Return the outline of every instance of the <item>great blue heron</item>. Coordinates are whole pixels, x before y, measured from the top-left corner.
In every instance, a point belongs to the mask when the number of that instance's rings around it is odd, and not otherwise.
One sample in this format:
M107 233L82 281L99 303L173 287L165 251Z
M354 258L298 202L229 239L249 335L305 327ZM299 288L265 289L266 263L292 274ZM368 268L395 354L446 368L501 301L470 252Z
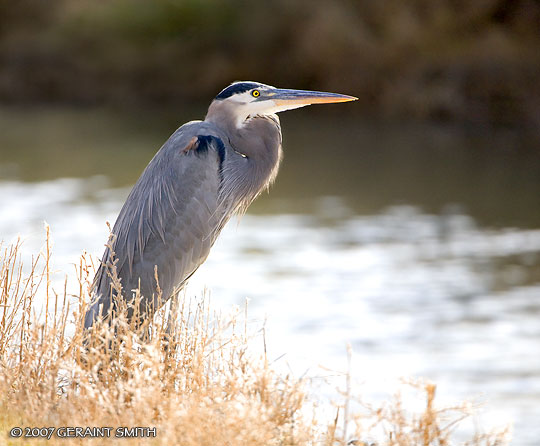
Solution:
M112 231L113 237L106 249L91 290L94 298L85 315L85 328L91 328L100 317L108 317L122 298L126 300L130 319L134 313L134 290L139 289L141 298L136 309L140 318L151 317L152 312L181 289L189 278L206 259L212 246L223 227L232 215L244 211L256 197L274 181L280 164L282 138L279 120L276 113L312 104L352 101L355 97L340 94L275 88L258 82L235 82L220 92L211 103L204 121L192 121L180 127L161 148L150 162L133 188L121 210ZM114 252L116 272L121 283L122 296L118 295L118 286L114 287L111 272Z

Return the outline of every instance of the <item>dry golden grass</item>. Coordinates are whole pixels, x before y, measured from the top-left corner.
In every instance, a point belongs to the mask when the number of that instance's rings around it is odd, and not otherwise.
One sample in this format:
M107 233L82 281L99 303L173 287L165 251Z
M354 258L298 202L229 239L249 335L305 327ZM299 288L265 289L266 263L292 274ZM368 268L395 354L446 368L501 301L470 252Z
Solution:
M31 260L29 270L23 269L20 253L20 242L0 249L0 443L9 445L134 444L199 446L204 445L365 445L365 438L377 437L377 445L450 445L454 425L470 414L466 405L449 408L437 408L435 402L435 386L430 384L414 384L420 398L425 398L423 408L417 412L405 406L402 397L374 407L364 406L363 413L351 413L350 403L353 399L348 377L342 401L333 420L318 420L302 380L278 374L267 363L264 351L251 353L246 327L238 314L223 318L211 311L206 299L191 303L185 299L180 303L172 335L165 346L165 311L160 311L147 329L150 336L144 343L128 329L124 316L118 316L116 330L104 325L97 329L90 344L83 344L82 317L94 268L88 257L83 255L77 268L78 296L68 296L65 286L60 295L51 288L49 236L47 242L43 252ZM58 438L65 426L113 427L109 438ZM114 438L119 426L156 428L156 435L143 438ZM492 446L505 444L505 432L475 436L463 444ZM56 427L50 439L24 437L26 427ZM16 426L23 426L23 437L10 437L10 430ZM105 355L96 340L104 340L112 349Z

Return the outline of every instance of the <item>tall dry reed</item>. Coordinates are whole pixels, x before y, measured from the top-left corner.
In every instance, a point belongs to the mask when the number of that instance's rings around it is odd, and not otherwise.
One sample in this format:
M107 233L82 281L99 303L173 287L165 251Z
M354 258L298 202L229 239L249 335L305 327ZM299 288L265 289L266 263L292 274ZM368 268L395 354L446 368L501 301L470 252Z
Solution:
M366 438L377 437L377 445L450 445L454 425L469 414L465 405L440 409L435 406L435 385L415 384L425 402L420 412L404 407L401 397L354 414L349 404L353 399L349 375L342 403L335 410L335 419L323 420L316 416L304 382L294 377L280 375L269 366L263 349L248 348L250 337L239 313L224 317L211 311L207 299L191 300L183 296L170 317L163 308L144 329L144 340L129 327L124 311L119 311L115 325L102 324L93 331L91 342L87 339L81 324L95 267L89 256L83 254L76 269L77 295L68 295L67 278L60 293L51 286L51 253L48 228L45 248L23 268L20 241L10 246L0 246L0 443L9 445L134 444L199 446L208 445L363 445ZM505 432L475 436L463 444L492 446L504 444ZM118 438L122 427L147 429L128 431L138 437ZM75 431L75 427L106 427L111 429ZM175 322L166 329L169 319Z

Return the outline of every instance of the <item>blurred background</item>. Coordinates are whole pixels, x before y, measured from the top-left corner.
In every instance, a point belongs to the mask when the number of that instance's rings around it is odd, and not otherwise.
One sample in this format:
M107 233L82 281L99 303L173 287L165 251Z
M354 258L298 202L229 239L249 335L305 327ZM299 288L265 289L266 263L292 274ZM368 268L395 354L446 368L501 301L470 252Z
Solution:
M43 220L52 225L58 290L83 249L99 258L107 235L106 221L113 223L127 193L157 149L178 126L191 119L202 119L212 98L233 80L255 80L281 87L332 91L359 96L356 103L314 107L282 114L285 158L275 186L255 203L239 223L229 224L210 257L190 283L187 295L198 295L208 286L214 305L225 310L250 298L250 323L256 331L266 318L266 341L275 365L312 378L314 385L327 380L318 363L341 372L346 368L345 344L350 343L354 351L353 376L364 394L377 398L391 390L390 382L402 376L423 376L439 383L439 393L447 402L469 397L484 403L486 425L515 424L515 445L536 445L540 434L540 119L540 2L533 0L335 0L263 1L217 0L23 0L15 2L0 0L0 239L9 244L21 234L29 257L44 245Z

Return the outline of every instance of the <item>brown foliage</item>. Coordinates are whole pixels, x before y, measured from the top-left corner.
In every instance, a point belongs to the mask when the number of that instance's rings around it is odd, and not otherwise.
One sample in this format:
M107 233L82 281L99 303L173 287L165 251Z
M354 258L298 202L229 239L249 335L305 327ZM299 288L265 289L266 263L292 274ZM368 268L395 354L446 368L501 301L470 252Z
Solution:
M317 0L251 2L214 0L199 2L184 0L114 0L106 2L71 0L11 2L0 0L0 100L15 102L136 103L173 104L208 100L232 80L251 79L286 87L338 90L360 97L355 109L388 116L411 116L490 123L537 125L540 114L540 32L540 5L532 0L436 0L325 1Z
M104 323L93 331L91 341L85 343L82 322L93 265L88 256L83 255L76 269L79 291L72 309L73 297L64 292L59 295L50 286L50 247L48 236L45 250L32 260L29 269L24 269L19 255L20 243L3 248L0 254L0 436L4 444L113 444L252 445L363 445L361 439L378 431L381 445L448 445L453 426L469 413L465 405L440 409L435 406L435 386L430 384L414 384L426 398L425 406L418 412L405 407L399 395L391 402L371 407L364 413L349 413L350 387L345 394L345 403L338 408L335 422L328 424L309 415L311 405L305 391L305 383L290 376L280 376L269 366L264 353L255 358L248 349L249 335L237 316L224 318L212 313L205 300L191 304L185 297L174 311L174 330L166 332L165 314L162 310L147 327L144 343L127 325L124 312L117 314L113 326ZM156 427L157 437L135 438L114 438L114 432L106 442L101 438L58 438L55 433L50 440L11 438L8 433L14 426L151 427ZM467 445L504 445L505 432L496 434L474 436ZM48 313L40 315L36 300L44 295ZM356 428L356 441L347 432L347 425ZM338 429L338 419L345 413L344 429Z

